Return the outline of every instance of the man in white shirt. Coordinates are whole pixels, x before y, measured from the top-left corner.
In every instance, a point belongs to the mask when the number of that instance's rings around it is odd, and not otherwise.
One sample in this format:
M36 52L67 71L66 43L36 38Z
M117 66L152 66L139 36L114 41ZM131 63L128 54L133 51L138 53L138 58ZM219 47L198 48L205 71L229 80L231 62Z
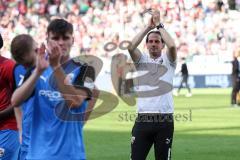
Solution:
M131 150L131 160L145 160L152 145L154 144L155 156L155 160L167 160L171 159L171 149L174 129L173 118L173 103L172 88L174 73L176 66L176 61L177 53L174 41L160 22L160 15L159 11L151 11L152 16L147 26L139 33L135 36L128 50L137 70L145 70L149 71L148 76L138 79L139 83L139 89L147 92L138 92L137 107L138 116L135 123L132 131ZM141 53L141 51L137 48L138 46L146 35L146 45L149 52L149 56ZM167 48L167 53L163 53L162 50L166 44ZM140 85L142 84L146 84L147 81L151 85ZM157 89L153 89L152 86L157 86ZM157 27L157 30L151 31L151 30Z

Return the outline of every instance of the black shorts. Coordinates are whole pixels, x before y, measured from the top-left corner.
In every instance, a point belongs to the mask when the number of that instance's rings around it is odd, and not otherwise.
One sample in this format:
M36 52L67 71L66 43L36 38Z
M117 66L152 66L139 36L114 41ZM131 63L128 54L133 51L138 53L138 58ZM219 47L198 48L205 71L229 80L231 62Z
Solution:
M134 160L145 160L147 156L152 145L154 144L154 148L155 158L157 160L170 160L171 158L171 149L173 137L174 127L174 123L173 114L169 114L148 113L144 114L138 114L138 116L136 119L134 126L132 130L131 149L131 159Z

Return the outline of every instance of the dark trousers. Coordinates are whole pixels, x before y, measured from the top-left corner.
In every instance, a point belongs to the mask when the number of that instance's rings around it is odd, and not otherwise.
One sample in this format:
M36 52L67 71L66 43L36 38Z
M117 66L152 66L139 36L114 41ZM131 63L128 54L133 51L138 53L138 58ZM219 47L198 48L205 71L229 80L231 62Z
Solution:
M231 104L236 104L237 103L236 100L237 93L239 92L240 88L240 82L238 78L233 77L232 82L232 87L231 100Z
M132 130L131 149L131 160L146 160L146 158L152 146L153 145L154 145L154 149L155 157L156 160L170 160L171 158L171 151L173 136L174 128L173 115L171 114L139 114Z
M186 88L187 88L189 93L191 93L190 86L189 88L188 81L188 75L183 75L182 78L180 85L178 89L178 94L183 87L183 84L185 84Z

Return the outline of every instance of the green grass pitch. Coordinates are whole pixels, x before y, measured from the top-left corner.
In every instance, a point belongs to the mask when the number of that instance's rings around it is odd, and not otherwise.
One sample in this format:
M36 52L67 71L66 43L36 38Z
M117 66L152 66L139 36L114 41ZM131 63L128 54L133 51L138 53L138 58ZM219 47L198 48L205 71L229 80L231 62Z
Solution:
M194 89L192 97L186 98L184 94L174 98L175 108L175 129L172 153L172 160L238 160L240 156L240 107L236 108L230 107L230 97L231 89ZM130 147L131 131L134 121L136 107L130 107L123 102L120 101L118 106L111 112L101 117L88 122L84 129L84 140L86 145L87 159L90 160L129 160L130 152ZM150 160L154 160L153 150L151 150L147 159Z

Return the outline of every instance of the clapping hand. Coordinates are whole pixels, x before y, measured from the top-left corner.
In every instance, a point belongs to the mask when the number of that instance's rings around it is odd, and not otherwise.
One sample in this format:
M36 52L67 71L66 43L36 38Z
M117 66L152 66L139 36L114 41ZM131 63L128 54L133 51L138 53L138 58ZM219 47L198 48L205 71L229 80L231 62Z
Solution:
M52 40L51 39L48 43L48 47L49 61L50 65L54 68L59 67L60 63L61 55L61 49L59 45L57 44L58 43Z
M152 15L149 21L148 26L152 29L154 29L160 22L160 12L159 11L154 9L151 9L147 12Z
M47 59L45 57L45 52L46 48L44 44L41 44L41 45L37 52L37 55L36 68L38 72L39 73L41 74L49 65L49 63Z

